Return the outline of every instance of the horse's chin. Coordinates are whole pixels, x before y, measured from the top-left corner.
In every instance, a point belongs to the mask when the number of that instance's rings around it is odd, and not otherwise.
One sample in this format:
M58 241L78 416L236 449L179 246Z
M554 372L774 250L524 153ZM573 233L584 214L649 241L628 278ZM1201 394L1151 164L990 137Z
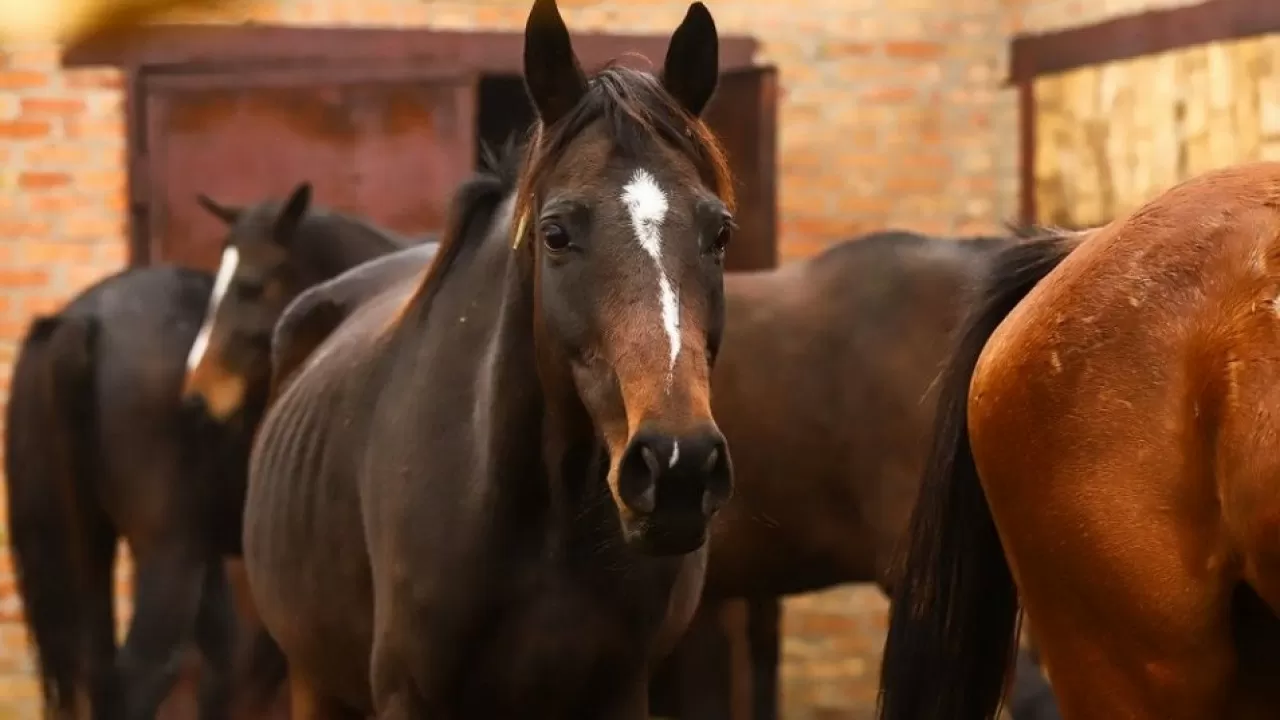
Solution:
M701 515L668 514L664 515L647 515L623 520L622 525L623 538L628 547L642 554L658 557L666 557L684 555L695 552L704 547L708 539L708 522Z

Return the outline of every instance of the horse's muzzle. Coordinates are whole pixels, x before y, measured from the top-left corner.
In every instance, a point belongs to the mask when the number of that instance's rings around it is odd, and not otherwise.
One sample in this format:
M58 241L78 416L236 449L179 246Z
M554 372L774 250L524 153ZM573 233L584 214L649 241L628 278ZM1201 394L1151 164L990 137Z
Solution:
M726 440L714 425L708 424L690 432L675 434L662 432L654 428L642 427L632 438L623 454L618 470L618 497L631 516L627 530L628 538L653 554L678 554L696 550L706 540L708 522L732 496L732 466Z

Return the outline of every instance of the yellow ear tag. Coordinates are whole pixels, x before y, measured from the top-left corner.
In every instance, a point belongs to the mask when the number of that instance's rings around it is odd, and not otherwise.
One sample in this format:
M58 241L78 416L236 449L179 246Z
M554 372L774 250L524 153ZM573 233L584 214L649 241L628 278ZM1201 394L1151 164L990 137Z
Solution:
M518 248L525 234L527 223L528 213L527 211L522 213L518 221L515 234L513 241L512 248L514 250Z

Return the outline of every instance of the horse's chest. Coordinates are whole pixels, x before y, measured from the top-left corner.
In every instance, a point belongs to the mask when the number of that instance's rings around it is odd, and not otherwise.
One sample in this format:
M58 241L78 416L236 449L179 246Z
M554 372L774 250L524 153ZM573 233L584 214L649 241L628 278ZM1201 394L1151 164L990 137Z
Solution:
M524 718L589 716L591 709L609 706L643 682L650 639L658 620L656 611L646 612L640 603L609 599L567 583L517 590L491 612L475 618L473 657L467 660L467 676L458 687L465 688L460 703L470 709L497 717L519 716Z

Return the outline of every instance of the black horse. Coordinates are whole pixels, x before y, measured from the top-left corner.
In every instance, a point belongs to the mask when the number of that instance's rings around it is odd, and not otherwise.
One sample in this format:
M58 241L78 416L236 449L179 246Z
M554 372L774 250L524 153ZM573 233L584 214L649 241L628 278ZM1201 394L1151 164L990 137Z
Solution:
M303 184L283 203L268 201L240 210L201 197L201 204L228 223L228 245L259 270L260 292L227 276L168 266L130 269L107 277L78 295L56 314L34 319L21 346L12 378L5 437L10 543L26 620L36 648L46 708L57 717L150 719L173 686L186 640L193 636L206 662L200 689L200 717L215 720L228 715L235 619L222 559L240 554L241 522L249 446L268 399L270 333L280 309L302 289L411 242L349 216L310 207L310 186ZM116 651L112 580L117 540L124 537L135 560L134 614L124 646ZM219 365L221 386L239 390L230 405L225 391L212 406L201 392L209 389L187 370L194 346L235 360ZM212 337L206 327L212 298L252 315L234 337ZM290 248L282 260L276 248Z

